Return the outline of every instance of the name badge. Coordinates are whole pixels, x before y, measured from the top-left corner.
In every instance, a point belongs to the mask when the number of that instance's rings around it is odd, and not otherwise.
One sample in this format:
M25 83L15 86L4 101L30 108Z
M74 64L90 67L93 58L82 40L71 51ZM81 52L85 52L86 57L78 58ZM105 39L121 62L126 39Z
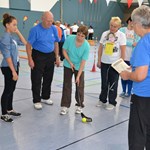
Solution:
M108 55L112 55L113 53L114 43L106 43L104 51L104 54Z

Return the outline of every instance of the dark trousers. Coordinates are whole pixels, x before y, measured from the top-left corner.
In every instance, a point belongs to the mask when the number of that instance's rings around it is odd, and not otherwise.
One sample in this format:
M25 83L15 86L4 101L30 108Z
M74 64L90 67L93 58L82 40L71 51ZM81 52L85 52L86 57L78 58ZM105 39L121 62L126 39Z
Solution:
M31 68L31 75L32 89L33 99L33 103L36 103L41 101L41 97L43 99L48 99L50 98L51 88L51 84L53 79L54 69L55 56L54 52L50 53L43 53L36 50L33 50L32 53L32 57L35 64L35 66L32 70Z
M132 95L131 100L130 109L129 126L128 134L129 144L129 150L144 150L144 146L146 149L146 150L150 150L150 97L140 97L136 95Z
M78 33L76 32L72 32L73 35L76 35Z
M88 38L88 40L93 40L93 33L89 33Z
M59 49L60 59L62 62L64 58L63 51L63 46L64 42L59 42L58 45L59 43Z
M2 74L4 75L4 90L1 97L1 105L2 115L8 114L7 113L7 111L13 110L13 94L15 90L17 81L15 81L11 78L13 78L12 73L12 72L9 67L1 67ZM18 74L19 72L19 68L18 66L17 73Z
M71 104L71 100L72 88L72 78L73 74L75 75L75 79L76 79L78 72L76 69L73 73L72 70L70 68L64 67L64 74L63 89L61 103L61 107L65 107L69 108ZM76 106L79 106L84 107L83 103L84 101L84 73L83 71L80 77L80 82L78 88L76 84L76 87L75 98L77 103ZM79 99L80 96L80 101Z
M118 84L119 75L111 66L111 64L107 64L101 63L101 83L102 81L101 86L101 92L99 97L100 101L103 101L101 102L106 103L107 101L107 96L108 98L109 103L115 106L117 102L115 101L117 96L117 92Z
M129 80L125 80L121 79L122 88L124 93L129 93L127 94L131 95L131 93L133 81ZM125 61L127 65L128 64L130 67L130 62L129 61ZM126 89L126 88L128 88L127 92Z

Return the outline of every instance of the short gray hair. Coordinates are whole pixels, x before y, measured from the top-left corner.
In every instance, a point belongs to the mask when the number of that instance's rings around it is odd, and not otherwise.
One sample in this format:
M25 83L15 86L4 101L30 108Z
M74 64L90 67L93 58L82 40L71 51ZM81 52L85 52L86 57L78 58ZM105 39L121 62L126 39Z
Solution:
M131 15L131 17L132 21L140 24L145 28L150 28L150 7L145 5L143 5L139 7L135 9L134 9Z

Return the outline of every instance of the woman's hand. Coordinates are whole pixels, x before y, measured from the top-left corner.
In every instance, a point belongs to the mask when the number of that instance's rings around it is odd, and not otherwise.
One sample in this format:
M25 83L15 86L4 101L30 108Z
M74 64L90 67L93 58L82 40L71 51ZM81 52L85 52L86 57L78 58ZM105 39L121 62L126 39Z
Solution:
M18 76L16 72L17 71L13 72L12 73L14 82L15 81L19 80L18 79Z
M74 64L71 62L70 65L73 72L74 72L75 68Z
M99 60L97 63L97 67L100 68L101 68L101 62Z
M75 84L76 83L78 87L80 82L80 77L78 75L76 78Z
M124 80L129 80L129 77L131 72L127 71L122 71L120 74L121 78Z

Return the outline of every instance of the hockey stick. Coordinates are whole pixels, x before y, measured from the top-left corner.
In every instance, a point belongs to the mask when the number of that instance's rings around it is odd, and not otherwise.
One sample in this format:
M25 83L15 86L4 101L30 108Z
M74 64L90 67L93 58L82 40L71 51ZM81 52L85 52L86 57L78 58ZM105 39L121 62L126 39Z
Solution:
M81 117L86 119L86 122L92 122L92 118L85 116L84 113L81 113ZM82 106L80 97L78 88L79 88L77 84L76 83L76 87L78 99L80 106L81 107Z

